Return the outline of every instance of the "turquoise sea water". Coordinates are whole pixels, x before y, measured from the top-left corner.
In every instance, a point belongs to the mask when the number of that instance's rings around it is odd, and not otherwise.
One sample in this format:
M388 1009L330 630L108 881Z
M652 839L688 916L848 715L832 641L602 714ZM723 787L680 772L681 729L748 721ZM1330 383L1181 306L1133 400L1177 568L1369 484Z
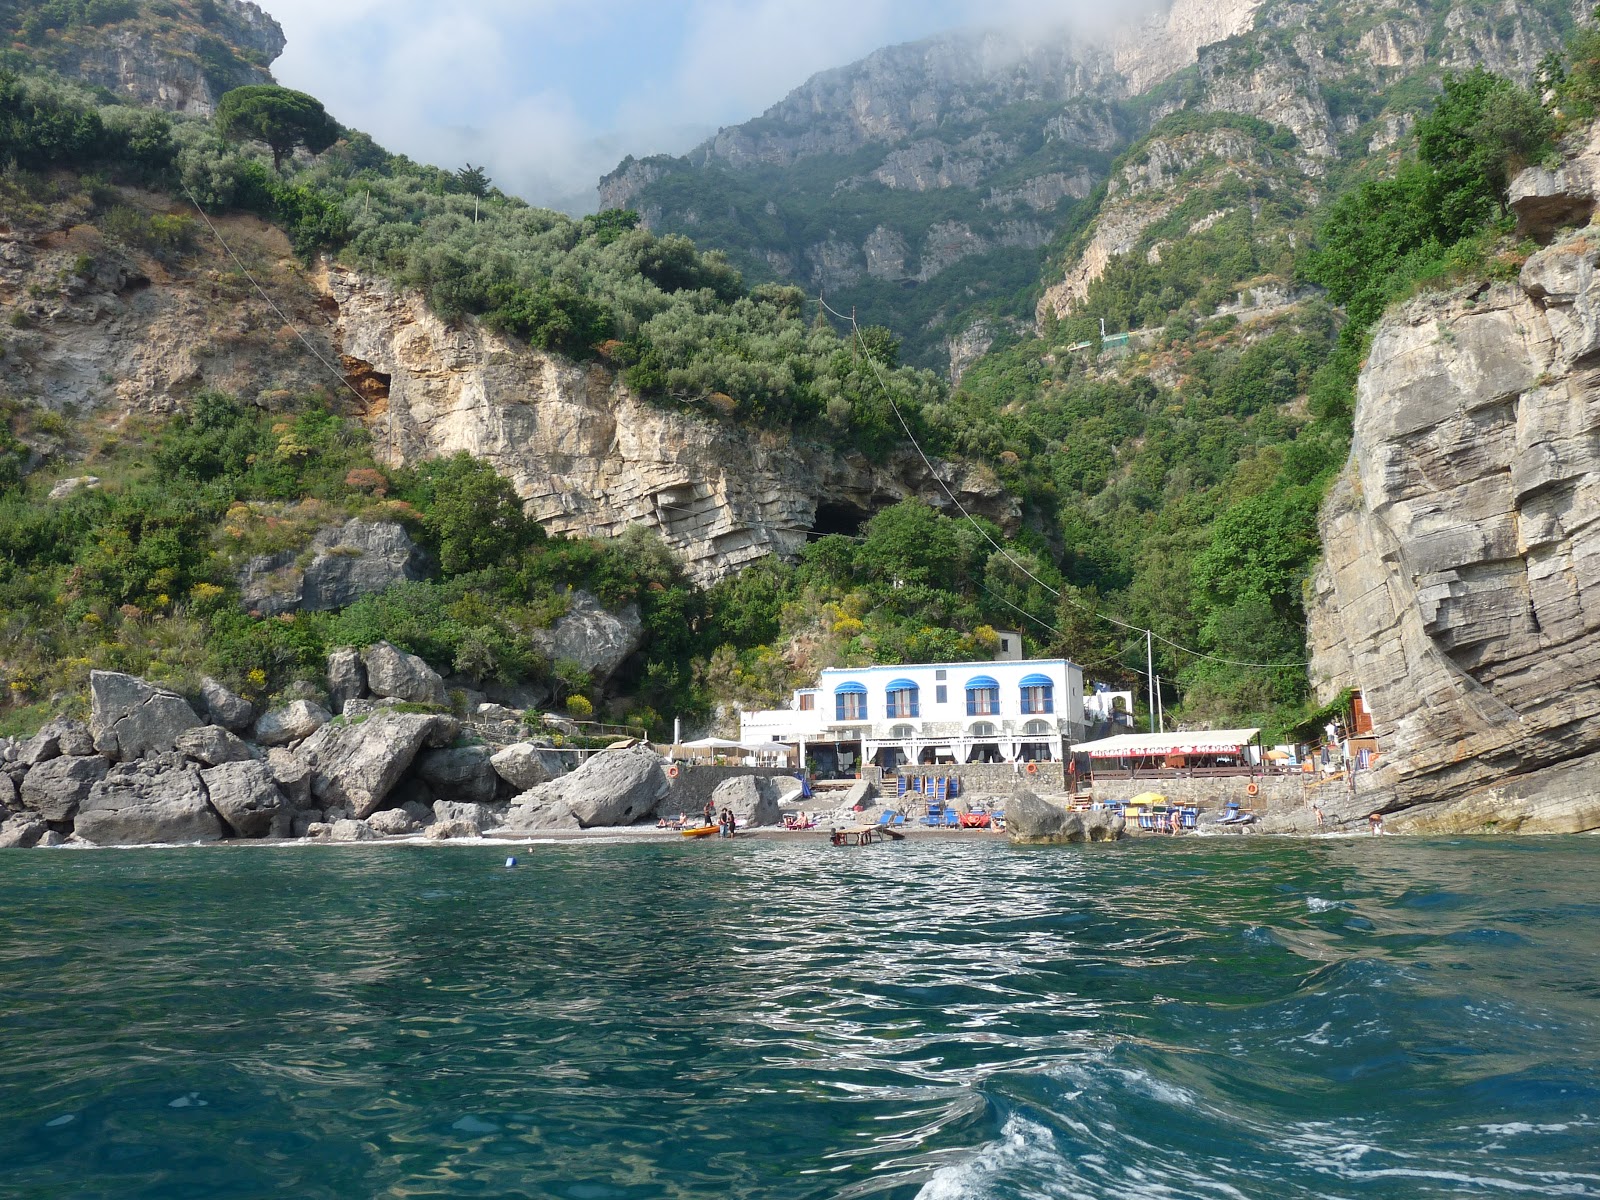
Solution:
M275 847L0 854L0 1196L9 1197L878 1197L1219 1197L1600 1196L1600 841L1208 840L1033 850L931 837L861 850L762 841L522 846L513 871L498 847Z

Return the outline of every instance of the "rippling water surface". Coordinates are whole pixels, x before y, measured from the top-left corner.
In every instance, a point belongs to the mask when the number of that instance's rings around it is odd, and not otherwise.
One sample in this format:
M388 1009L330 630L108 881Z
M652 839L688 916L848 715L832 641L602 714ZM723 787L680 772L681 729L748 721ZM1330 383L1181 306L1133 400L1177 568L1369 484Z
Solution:
M1600 839L1426 842L1394 838L1286 842L1204 840L1036 850L932 838L859 850L774 842L551 845L521 849L513 871L497 847L269 847L0 855L0 1195L7 1197L816 1197L1215 1197L1600 1196Z

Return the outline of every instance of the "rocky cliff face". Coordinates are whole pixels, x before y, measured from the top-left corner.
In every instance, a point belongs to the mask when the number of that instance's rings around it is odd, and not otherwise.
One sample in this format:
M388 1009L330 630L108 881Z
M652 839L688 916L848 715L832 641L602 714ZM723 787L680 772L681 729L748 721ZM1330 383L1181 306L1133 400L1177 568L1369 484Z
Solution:
M688 413L667 411L636 396L602 365L580 365L520 345L475 326L450 326L428 312L420 296L397 291L386 283L337 268L328 273L323 286L337 308L337 333L349 371L377 387L368 419L378 456L394 466L464 450L489 462L513 482L534 516L553 532L612 537L635 523L654 529L680 554L693 577L707 584L762 556L796 554L810 530L852 526L877 509L912 494L948 508L945 491L911 452L879 465L819 443L719 424ZM1015 529L1018 509L993 476L981 468L939 466L942 479L967 508Z
M941 369L972 321L969 310L1024 290L1037 280L1040 252L1072 209L1088 197L1139 123L1120 103L1140 91L1193 64L1200 45L1245 29L1260 0L1230 0L1217 6L1182 0L1121 40L1057 33L1024 37L1000 32L963 32L878 51L861 62L817 75L755 121L724 130L682 159L629 160L600 182L601 206L637 209L650 227L681 232L727 252L752 276L796 282L848 304L861 302L905 339L908 358Z
M1314 681L1325 696L1343 687L1361 688L1374 715L1381 753L1375 771L1359 774L1348 807L1393 811L1395 830L1564 832L1600 827L1600 792L1593 786L1600 755L1600 451L1600 240L1592 228L1566 235L1528 259L1517 283L1418 300L1380 327L1360 383L1352 459L1321 517L1326 556L1312 586L1309 609ZM1572 178L1592 179L1600 144L1591 144Z
M1229 9L1228 33L1197 45L1195 79L1181 106L1187 113L1252 118L1279 132L1270 139L1241 128L1198 135L1190 127L1159 124L1117 164L1095 218L1065 255L1055 281L1049 281L1035 317L1068 316L1083 309L1093 283L1122 255L1149 255L1159 241L1179 232L1162 224L1181 206L1186 225L1207 215L1196 209L1204 195L1215 194L1214 214L1236 205L1240 181L1250 185L1253 237L1292 241L1308 231L1291 227L1296 215L1317 204L1331 162L1384 153L1408 131L1418 88L1430 86L1444 73L1480 65L1525 82L1542 56L1554 47L1577 10L1565 0L1503 0L1488 19L1469 4L1441 8L1410 0L1398 5L1367 0L1335 6L1291 0L1270 0ZM1192 41L1208 34L1213 27L1189 13L1183 23ZM1271 264L1274 254L1256 254L1258 267Z
M48 34L33 56L66 76L108 91L131 103L192 115L210 116L220 95L235 86L273 82L268 67L282 52L286 43L281 27L258 5L247 0L218 0L206 9L196 3L174 3L148 8L134 19L101 26L79 25Z

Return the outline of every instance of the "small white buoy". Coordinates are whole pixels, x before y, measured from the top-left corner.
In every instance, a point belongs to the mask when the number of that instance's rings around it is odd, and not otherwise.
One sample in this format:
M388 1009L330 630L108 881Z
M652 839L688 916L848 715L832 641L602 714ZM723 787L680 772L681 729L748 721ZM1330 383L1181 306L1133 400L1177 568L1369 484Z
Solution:
M506 859L505 866L507 868L513 868L517 866L517 860L515 856L511 856Z

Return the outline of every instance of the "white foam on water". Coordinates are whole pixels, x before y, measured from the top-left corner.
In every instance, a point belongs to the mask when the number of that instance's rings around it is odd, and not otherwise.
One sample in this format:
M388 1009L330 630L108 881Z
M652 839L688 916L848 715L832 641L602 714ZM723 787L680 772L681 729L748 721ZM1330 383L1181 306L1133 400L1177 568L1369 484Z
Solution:
M1479 1126L1483 1131L1492 1135L1501 1136L1531 1133L1567 1132L1571 1127L1570 1123L1534 1124L1523 1122L1510 1122L1501 1124L1486 1124Z
M200 1097L199 1092L190 1092L169 1102L167 1107L177 1109L193 1107L208 1107L208 1102Z
M963 1160L939 1168L918 1192L916 1200L987 1200L997 1192L997 1181L1020 1175L1035 1177L1059 1173L1061 1160L1048 1129L1014 1115L1002 1127L1000 1139L982 1148ZM1052 1195L1073 1198L1083 1193L1052 1188Z
M1306 903L1308 910L1314 913L1318 913L1346 907L1343 901L1329 900L1314 896L1307 896Z

